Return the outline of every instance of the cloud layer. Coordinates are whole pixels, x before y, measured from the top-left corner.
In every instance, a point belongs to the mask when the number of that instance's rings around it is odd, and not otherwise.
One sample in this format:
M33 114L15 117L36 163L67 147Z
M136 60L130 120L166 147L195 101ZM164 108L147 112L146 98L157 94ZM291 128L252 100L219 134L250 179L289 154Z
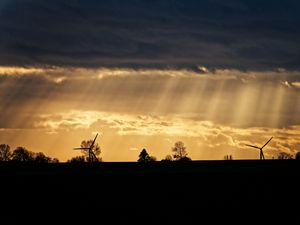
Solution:
M32 0L1 1L0 10L0 56L2 65L47 65L85 67L107 67L162 68L173 67L197 69L197 65L205 65L211 68L232 68L252 70L266 70L280 67L290 69L299 69L300 46L299 42L300 34L299 30L300 20L299 12L300 6L299 1L289 0L284 1L276 0L270 2L239 0L230 0L225 2L220 0L208 0L202 1L188 0L156 1L136 0L125 1L121 0L98 1L94 0L74 1L48 0L44 1Z
M74 139L98 131L100 126L109 138L104 140L104 146L113 150L106 155L110 159L122 159L121 156L131 160L137 156L132 152L122 151L118 149L138 149L142 146L151 146L159 157L164 157L173 142L182 139L192 149L191 156L197 159L205 158L212 159L234 151L236 157L257 156L255 152L245 154L245 142L259 145L271 136L276 136L276 140L269 147L269 158L279 150L293 153L299 146L300 107L298 103L300 96L300 13L300 2L292 0L281 1L239 0L185 0L154 1L140 0L78 0L74 1L60 0L5 0L0 2L0 129L2 141L30 145L27 147L53 149L66 158L68 154L55 148L72 149Z
M110 112L152 114L163 115L171 114L192 115L198 119L211 121L232 126L241 127L265 126L278 128L300 124L299 115L300 109L297 103L300 93L299 84L299 72L282 70L261 72L251 71L246 72L228 69L196 72L191 70L125 69L113 69L103 68L95 69L73 68L40 68L0 67L0 94L2 115L0 119L0 128L20 128L33 126L31 122L40 114L74 110L93 110Z

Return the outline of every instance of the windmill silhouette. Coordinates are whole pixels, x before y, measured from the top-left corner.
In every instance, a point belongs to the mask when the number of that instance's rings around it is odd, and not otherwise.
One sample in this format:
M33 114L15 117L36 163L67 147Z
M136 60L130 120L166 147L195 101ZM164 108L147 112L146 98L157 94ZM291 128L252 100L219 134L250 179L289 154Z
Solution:
M271 137L262 147L258 147L253 145L245 144L247 146L261 150L260 151L260 160L264 160L265 159L263 151L263 148L271 141L273 137Z
M93 161L97 162L99 161L94 152L93 153L93 148L97 137L98 135L98 133L97 133L92 143L89 147L86 147L74 148L74 150L88 150L88 162L95 162Z

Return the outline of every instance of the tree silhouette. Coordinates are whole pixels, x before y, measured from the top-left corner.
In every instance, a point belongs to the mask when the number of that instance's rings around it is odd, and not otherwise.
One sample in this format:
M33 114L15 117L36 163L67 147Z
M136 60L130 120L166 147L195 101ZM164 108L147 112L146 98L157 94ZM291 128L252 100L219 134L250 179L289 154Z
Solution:
M278 155L278 159L283 160L289 159L293 159L293 155L290 154L285 152L280 152Z
M76 156L74 157L67 161L67 162L72 163L82 163L86 161L85 158L85 156Z
M174 144L174 147L172 147L172 151L174 152L173 158L178 161L189 161L192 160L188 157L186 156L188 155L186 151L186 147L185 147L183 142L181 141L179 141Z
M41 163L49 163L53 160L52 159L44 154L45 153L40 152L38 154L37 152L34 156L34 162Z
M147 162L150 156L149 155L146 150L147 149L144 149L140 152L138 162Z
M150 156L146 150L147 149L144 149L140 152L138 162L151 162L156 161L156 158L154 156Z
M101 153L101 149L99 145L95 142L93 146L92 147L92 151L95 155L97 157L98 161L102 161L102 159L98 157ZM94 140L83 140L81 143L80 147L83 148L88 148L92 145L93 141ZM80 151L84 154L84 158L86 162L88 162L89 156L89 150L87 149L88 150L84 150Z
M150 156L149 161L152 162L157 161L156 157L154 156Z
M172 161L172 159L173 159L171 155L167 155L164 159L160 160L166 162Z
M11 158L12 152L11 154L10 147L10 146L6 144L1 144L0 147L0 161L9 161Z
M30 151L29 152L26 148L22 147L18 147L13 151L12 155L12 159L13 161L26 162L34 161L34 153Z
M59 163L59 159L57 158L52 158L51 161L51 163Z

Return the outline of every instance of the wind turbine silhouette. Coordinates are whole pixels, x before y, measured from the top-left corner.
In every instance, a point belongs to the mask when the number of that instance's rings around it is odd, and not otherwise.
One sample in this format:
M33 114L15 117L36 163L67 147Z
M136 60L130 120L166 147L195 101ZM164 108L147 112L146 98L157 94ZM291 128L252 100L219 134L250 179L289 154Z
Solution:
M273 137L271 137L262 147L258 147L253 145L245 144L247 146L255 148L260 150L260 160L264 160L265 158L263 152L263 148L271 141Z
M74 148L74 150L88 150L88 162L93 162L94 159L97 163L98 162L98 158L97 158L92 149L94 146L94 144L98 135L98 133L97 133L92 143L89 147L86 147Z

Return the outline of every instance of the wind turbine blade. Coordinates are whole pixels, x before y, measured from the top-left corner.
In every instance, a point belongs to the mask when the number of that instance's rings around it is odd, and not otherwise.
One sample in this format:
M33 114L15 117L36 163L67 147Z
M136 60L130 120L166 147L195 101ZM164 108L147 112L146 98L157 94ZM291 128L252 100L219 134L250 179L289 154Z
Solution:
M90 148L74 148L74 150L88 150Z
M90 147L91 148L92 148L95 142L98 135L98 133L97 133Z
M261 147L261 149L265 147L272 139L274 137L272 137L267 141L269 142L265 142L267 143Z
M255 148L260 149L259 147L253 145L245 144L247 146Z

